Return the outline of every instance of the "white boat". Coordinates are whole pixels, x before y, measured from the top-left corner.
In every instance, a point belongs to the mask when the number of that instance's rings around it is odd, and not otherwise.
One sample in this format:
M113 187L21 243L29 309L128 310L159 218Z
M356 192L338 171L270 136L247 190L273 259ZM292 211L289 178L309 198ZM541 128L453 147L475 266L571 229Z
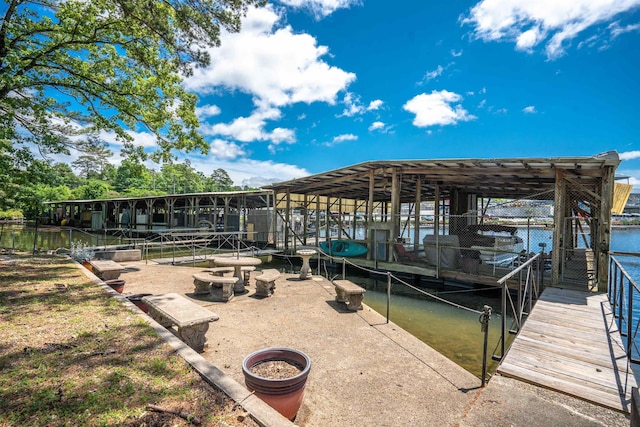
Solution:
M517 227L490 224L492 225L476 225L468 226L464 231L459 234L460 242L461 247L469 248L469 250L478 251L483 264L498 266L508 266L516 259L524 248L523 239L517 235Z

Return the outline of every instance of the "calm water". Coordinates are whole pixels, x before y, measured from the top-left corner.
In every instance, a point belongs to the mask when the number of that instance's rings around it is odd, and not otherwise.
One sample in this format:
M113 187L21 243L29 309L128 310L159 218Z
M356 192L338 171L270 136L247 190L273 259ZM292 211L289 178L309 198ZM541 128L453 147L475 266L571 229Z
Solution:
M394 282L392 286L392 295L390 309L391 320L475 375L481 376L483 337L478 315L422 295L401 283ZM479 311L486 305L492 307L494 314L490 323L489 342L489 356L495 351L500 335L501 315L499 311L501 304L499 291L495 290L461 288L452 286L431 288L427 286L425 290L454 303ZM359 275L348 278L366 287L365 303L383 315L386 315L386 278ZM6 226L1 228L0 247L24 250L32 250L34 246L34 231L20 227L12 227ZM614 229L612 233L611 246L612 250L640 253L640 229ZM35 239L36 247L42 249L53 249L61 247L69 247L69 232L52 229L41 229ZM551 249L551 230L543 229L532 229L528 234L525 227L517 232L537 252L540 241L547 244L546 251ZM640 284L640 258L618 257L627 270ZM92 245L101 245L105 243L104 236L92 236L75 233L71 237L73 241L80 240ZM275 261L274 266L278 268L291 269L290 264ZM494 370L497 363L489 360L489 370ZM640 307L640 295L637 296L636 307ZM107 240L107 244L117 243L120 241ZM636 315L640 318L640 309Z

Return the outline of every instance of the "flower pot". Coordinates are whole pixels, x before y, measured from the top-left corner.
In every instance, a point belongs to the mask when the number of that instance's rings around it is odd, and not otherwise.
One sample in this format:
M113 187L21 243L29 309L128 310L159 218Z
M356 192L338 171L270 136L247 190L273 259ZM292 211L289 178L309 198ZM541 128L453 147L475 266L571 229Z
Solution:
M148 305L143 302L142 298L146 296L150 296L153 295L148 293L144 293L142 294L138 294L127 296L128 300L135 304L137 307L145 313L148 313Z
M311 365L311 361L305 353L291 348L266 348L250 354L243 360L242 367L247 388L284 416L290 420L294 419L301 405L307 380ZM266 378L255 374L251 371L255 366L268 361L284 361L298 366L302 370L297 374L287 378Z
M116 292L121 293L123 292L125 284L125 280L119 279L113 279L109 280L106 280L105 283L114 289Z

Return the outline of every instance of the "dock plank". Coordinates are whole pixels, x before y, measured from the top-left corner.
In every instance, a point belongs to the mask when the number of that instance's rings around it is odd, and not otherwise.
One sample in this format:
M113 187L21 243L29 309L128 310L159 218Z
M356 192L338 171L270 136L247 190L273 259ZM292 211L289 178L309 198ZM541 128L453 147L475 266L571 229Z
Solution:
M611 315L611 309L606 295L558 288L548 288L542 294L498 368L498 373L554 390L629 414L632 388L637 386L616 324Z

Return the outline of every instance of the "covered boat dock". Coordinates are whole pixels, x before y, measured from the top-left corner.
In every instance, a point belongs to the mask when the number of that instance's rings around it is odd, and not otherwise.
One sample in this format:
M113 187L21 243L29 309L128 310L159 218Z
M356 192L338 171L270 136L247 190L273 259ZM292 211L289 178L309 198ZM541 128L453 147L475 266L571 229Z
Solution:
M375 161L362 163L265 187L274 192L277 213L285 227L279 235L284 249L293 250L300 246L317 246L326 239L346 239L367 246L367 255L349 261L364 266L477 283L496 283L496 279L526 260L533 253L543 252L541 268L552 284L606 291L608 256L615 174L620 159L614 151L590 157L420 160ZM489 226L518 228L518 236L503 237L494 232L476 233L479 229Z

